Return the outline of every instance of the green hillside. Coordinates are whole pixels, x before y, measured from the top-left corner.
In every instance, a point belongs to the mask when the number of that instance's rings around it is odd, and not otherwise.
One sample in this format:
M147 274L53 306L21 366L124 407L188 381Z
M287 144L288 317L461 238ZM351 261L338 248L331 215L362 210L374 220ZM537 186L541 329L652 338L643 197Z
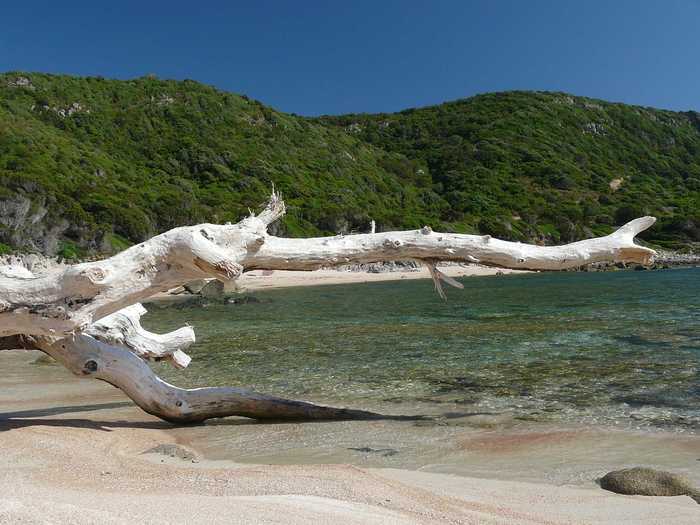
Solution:
M265 200L273 183L283 194L290 210L277 232L293 236L366 230L372 218L380 229L418 227L426 223L443 230L488 233L516 240L562 242L604 232L634 216L652 212L663 220L645 238L657 244L676 248L700 239L700 116L603 102L555 93L516 92L485 95L437 106L389 114L310 118L280 113L250 98L220 91L193 81L165 81L150 77L127 81L22 73L0 74L0 250L38 251L70 257L112 252L179 224L236 221Z
M439 198L428 188L419 188L408 179L414 168L402 156L378 150L347 133L274 110L244 96L222 92L192 81L177 82L146 78L126 81L19 73L0 75L0 249L36 250L68 256L113 251L175 226L192 223L237 221L267 200L273 182L284 196L290 210L281 227L290 236L368 229L371 218L384 228L415 227L437 220L431 203Z
M692 241L700 241L700 113L682 113L611 103L558 93L526 92L508 92L483 95L426 108L406 110L396 114L354 115L321 118L322 122L340 127L350 134L387 151L399 153L422 166L422 185L438 193L447 203L439 209L440 219L468 231L474 230L516 240L570 241L594 234L608 233L612 227L639 215L654 214L661 222L643 237L667 247L680 247Z

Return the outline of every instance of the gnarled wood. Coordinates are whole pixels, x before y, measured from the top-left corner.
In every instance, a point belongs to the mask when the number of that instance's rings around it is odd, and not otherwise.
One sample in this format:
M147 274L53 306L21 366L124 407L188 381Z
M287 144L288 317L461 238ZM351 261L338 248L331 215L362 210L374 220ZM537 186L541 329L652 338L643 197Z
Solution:
M642 217L628 223L610 235L576 242L560 246L543 246L499 240L490 236L438 233L427 227L413 231L394 232L302 239L289 239L269 236L258 250L249 251L240 262L246 269L311 270L326 266L359 262L372 262L403 259L413 259L433 261L458 261L478 263L485 265L524 270L563 270L582 266L592 263L609 261L648 264L655 253L653 250L634 244L634 237L654 224L655 217Z
M287 420L325 420L374 419L391 417L366 411L332 407L270 396L235 387L215 387L188 389L178 388L160 379L143 359L127 349L102 342L88 335L81 334L73 337L56 340L45 338L34 338L35 348L42 350L77 375L105 381L120 389L141 408L148 413L170 422L179 423L194 423L217 417L240 416L258 419Z
M539 270L560 270L603 261L649 263L655 251L634 244L634 236L654 224L653 216L634 220L609 235L552 248L505 241L485 236L437 233L426 226L420 230L302 239L285 239L268 235L267 226L284 214L285 205L275 192L264 210L233 225L204 224L173 229L105 260L53 268L38 276L18 267L0 267L0 347L39 348L79 375L104 380L121 389L144 410L169 421L190 422L232 415L271 419L351 419L384 417L370 412L322 406L264 395L237 388L180 389L158 378L145 361L151 359L169 359L177 367L186 367L190 359L182 350L194 342L194 332L188 326L166 335L151 334L140 326L139 318L145 311L138 301L198 278L237 279L243 271L255 269L306 270L349 263L416 259L428 267L440 294L444 297L440 281L460 287L460 283L442 274L436 266L439 261L463 261L507 268Z
M425 226L422 230L301 239L286 239L267 235L266 227L284 213L284 203L274 194L272 199L261 215L249 217L237 224L217 225L208 224L174 229L128 249L108 259L61 268L37 277L18 276L0 272L0 335L26 334L48 336L59 336L83 330L93 322L150 296L198 278L213 277L225 280L236 279L245 270L257 269L306 270L355 262L372 262L414 258L432 264L441 261L464 261L508 268L538 270L560 270L608 260L647 264L655 251L634 244L634 236L654 224L654 217L645 217L632 221L608 236L580 241L562 246L546 247L500 240L485 236L437 233Z
M230 280L239 277L244 269L240 262L248 251L255 251L267 240L267 225L284 214L285 206L277 194L273 194L269 203L259 215L253 215L234 225L201 224L196 226L176 228L130 248L108 259L57 268L38 276L19 275L0 270L0 335L27 334L55 337L84 330L93 322L151 296L196 279L213 277L223 280Z
M112 314L94 323L83 332L98 340L112 345L125 347L143 359L152 360L158 360L169 359L176 368L186 368L192 359L182 350L195 342L194 330L189 325L167 334L158 334L147 331L140 325L140 317L148 311L141 304L137 303Z

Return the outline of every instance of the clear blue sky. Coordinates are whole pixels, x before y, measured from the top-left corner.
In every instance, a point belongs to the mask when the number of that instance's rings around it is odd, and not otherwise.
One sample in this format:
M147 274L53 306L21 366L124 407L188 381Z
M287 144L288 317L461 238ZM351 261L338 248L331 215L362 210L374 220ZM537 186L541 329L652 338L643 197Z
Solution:
M186 1L22 1L5 1L0 11L0 71L19 70L102 76L123 79L154 73L162 78L193 79L230 91L246 94L282 110L307 115L391 111L443 102L484 92L517 89L563 91L610 100L679 110L700 109L700 0L536 0L506 1L390 0Z

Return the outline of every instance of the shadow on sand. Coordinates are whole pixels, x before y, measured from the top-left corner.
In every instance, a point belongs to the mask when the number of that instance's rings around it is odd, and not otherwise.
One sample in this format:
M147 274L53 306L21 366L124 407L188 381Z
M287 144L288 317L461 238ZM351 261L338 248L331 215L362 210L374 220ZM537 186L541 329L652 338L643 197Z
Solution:
M144 421L120 419L104 420L73 418L54 418L50 417L87 412L95 412L136 406L133 402L126 401L86 405L62 406L0 413L0 432L33 426L43 426L85 428L107 431L117 428L165 429L178 427L207 425L216 426L234 426L253 425L330 423L334 420L300 420L296 421L267 419L253 419L241 417L214 418L201 423L183 424L175 424L160 420ZM387 415L367 420L422 421L434 419L424 415Z

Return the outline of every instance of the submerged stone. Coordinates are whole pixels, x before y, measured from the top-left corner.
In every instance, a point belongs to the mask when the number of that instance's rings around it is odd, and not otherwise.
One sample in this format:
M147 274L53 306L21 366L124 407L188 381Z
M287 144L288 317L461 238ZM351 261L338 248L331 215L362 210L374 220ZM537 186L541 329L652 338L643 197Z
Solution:
M378 454L384 457L388 457L393 456L398 454L398 451L396 449L390 448L375 449L370 447L349 447L348 450L351 450L364 453L371 453Z
M160 444L143 452L143 454L158 454L171 457L172 458L178 458L187 461L197 462L198 460L197 456L192 452L184 447L176 444Z

